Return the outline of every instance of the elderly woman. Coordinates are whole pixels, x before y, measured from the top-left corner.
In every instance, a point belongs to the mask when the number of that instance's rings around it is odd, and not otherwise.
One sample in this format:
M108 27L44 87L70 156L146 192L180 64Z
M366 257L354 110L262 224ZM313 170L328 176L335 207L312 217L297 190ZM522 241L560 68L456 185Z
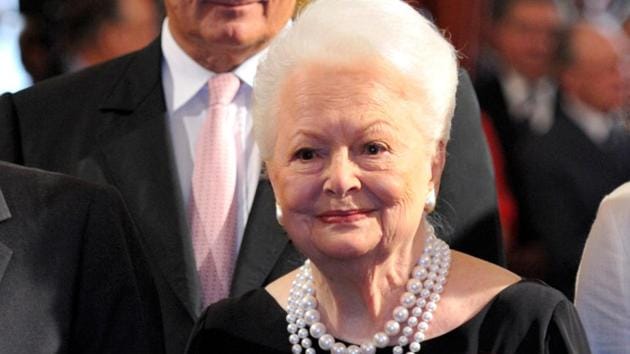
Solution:
M255 132L278 203L278 218L297 248L308 258L303 266L262 289L212 305L199 321L189 344L189 353L374 353L424 352L429 353L588 353L585 336L572 304L558 292L538 282L524 280L499 267L455 251L437 237L427 215L433 210L442 172L457 83L457 67L454 49L425 18L399 0L319 0L310 5L283 36L272 45L258 72L255 89Z

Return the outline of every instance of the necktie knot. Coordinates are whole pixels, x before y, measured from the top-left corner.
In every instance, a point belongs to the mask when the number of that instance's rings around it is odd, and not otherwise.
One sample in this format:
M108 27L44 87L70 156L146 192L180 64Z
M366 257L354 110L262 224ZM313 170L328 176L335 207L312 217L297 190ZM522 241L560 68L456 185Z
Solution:
M209 99L210 105L227 105L232 101L236 94L240 85L239 79L232 73L222 73L213 76L208 82L209 90Z

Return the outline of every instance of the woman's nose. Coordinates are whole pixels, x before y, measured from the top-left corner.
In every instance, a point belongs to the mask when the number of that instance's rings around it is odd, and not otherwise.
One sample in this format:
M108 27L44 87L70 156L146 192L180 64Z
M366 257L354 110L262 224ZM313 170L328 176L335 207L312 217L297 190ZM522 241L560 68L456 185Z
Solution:
M358 167L349 157L347 151L335 155L331 158L327 173L326 180L323 187L326 194L340 198L348 196L351 192L358 191L361 187L361 183L358 174Z

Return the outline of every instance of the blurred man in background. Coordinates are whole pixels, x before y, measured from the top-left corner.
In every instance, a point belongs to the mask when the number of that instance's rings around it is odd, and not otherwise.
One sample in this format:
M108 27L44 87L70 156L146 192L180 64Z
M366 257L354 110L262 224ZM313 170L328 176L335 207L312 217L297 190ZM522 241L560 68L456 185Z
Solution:
M503 162L506 185L498 191L504 190L499 200L511 200L512 194L516 205L500 205L501 210L510 210L516 225L509 236L511 248L507 250L508 264L517 273L533 277L540 276L543 267L540 248L532 237L528 215L522 212L521 207L526 194L521 187L521 175L515 161L515 156L520 142L532 136L546 133L552 125L557 89L552 70L553 54L557 45L557 34L562 24L559 10L553 0L496 0L491 2L491 22L489 34L494 56L491 67L484 72L480 72L475 84L481 108L490 121L489 127L495 132L499 144L490 147Z
M34 83L69 71L73 71L105 61L144 47L159 34L160 25L163 15L161 0L20 0L20 11L25 19L25 26L20 37L20 43L22 62L34 81Z

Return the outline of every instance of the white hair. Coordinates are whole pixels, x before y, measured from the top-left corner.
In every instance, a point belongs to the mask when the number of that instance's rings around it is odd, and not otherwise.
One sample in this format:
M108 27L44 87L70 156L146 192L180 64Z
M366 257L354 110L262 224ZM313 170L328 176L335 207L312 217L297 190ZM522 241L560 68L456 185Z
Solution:
M255 137L264 160L271 158L276 138L276 123L281 102L279 98L282 85L290 73L304 64L313 63L351 63L356 66L366 62L366 58L379 58L406 77L412 85L421 89L422 97L411 98L426 107L430 120L420 122L432 139L448 141L451 119L453 114L458 77L456 52L452 46L439 32L432 23L407 4L399 0L315 0L303 10L290 28L281 34L272 42L266 56L259 65L254 86L254 102L253 113Z

